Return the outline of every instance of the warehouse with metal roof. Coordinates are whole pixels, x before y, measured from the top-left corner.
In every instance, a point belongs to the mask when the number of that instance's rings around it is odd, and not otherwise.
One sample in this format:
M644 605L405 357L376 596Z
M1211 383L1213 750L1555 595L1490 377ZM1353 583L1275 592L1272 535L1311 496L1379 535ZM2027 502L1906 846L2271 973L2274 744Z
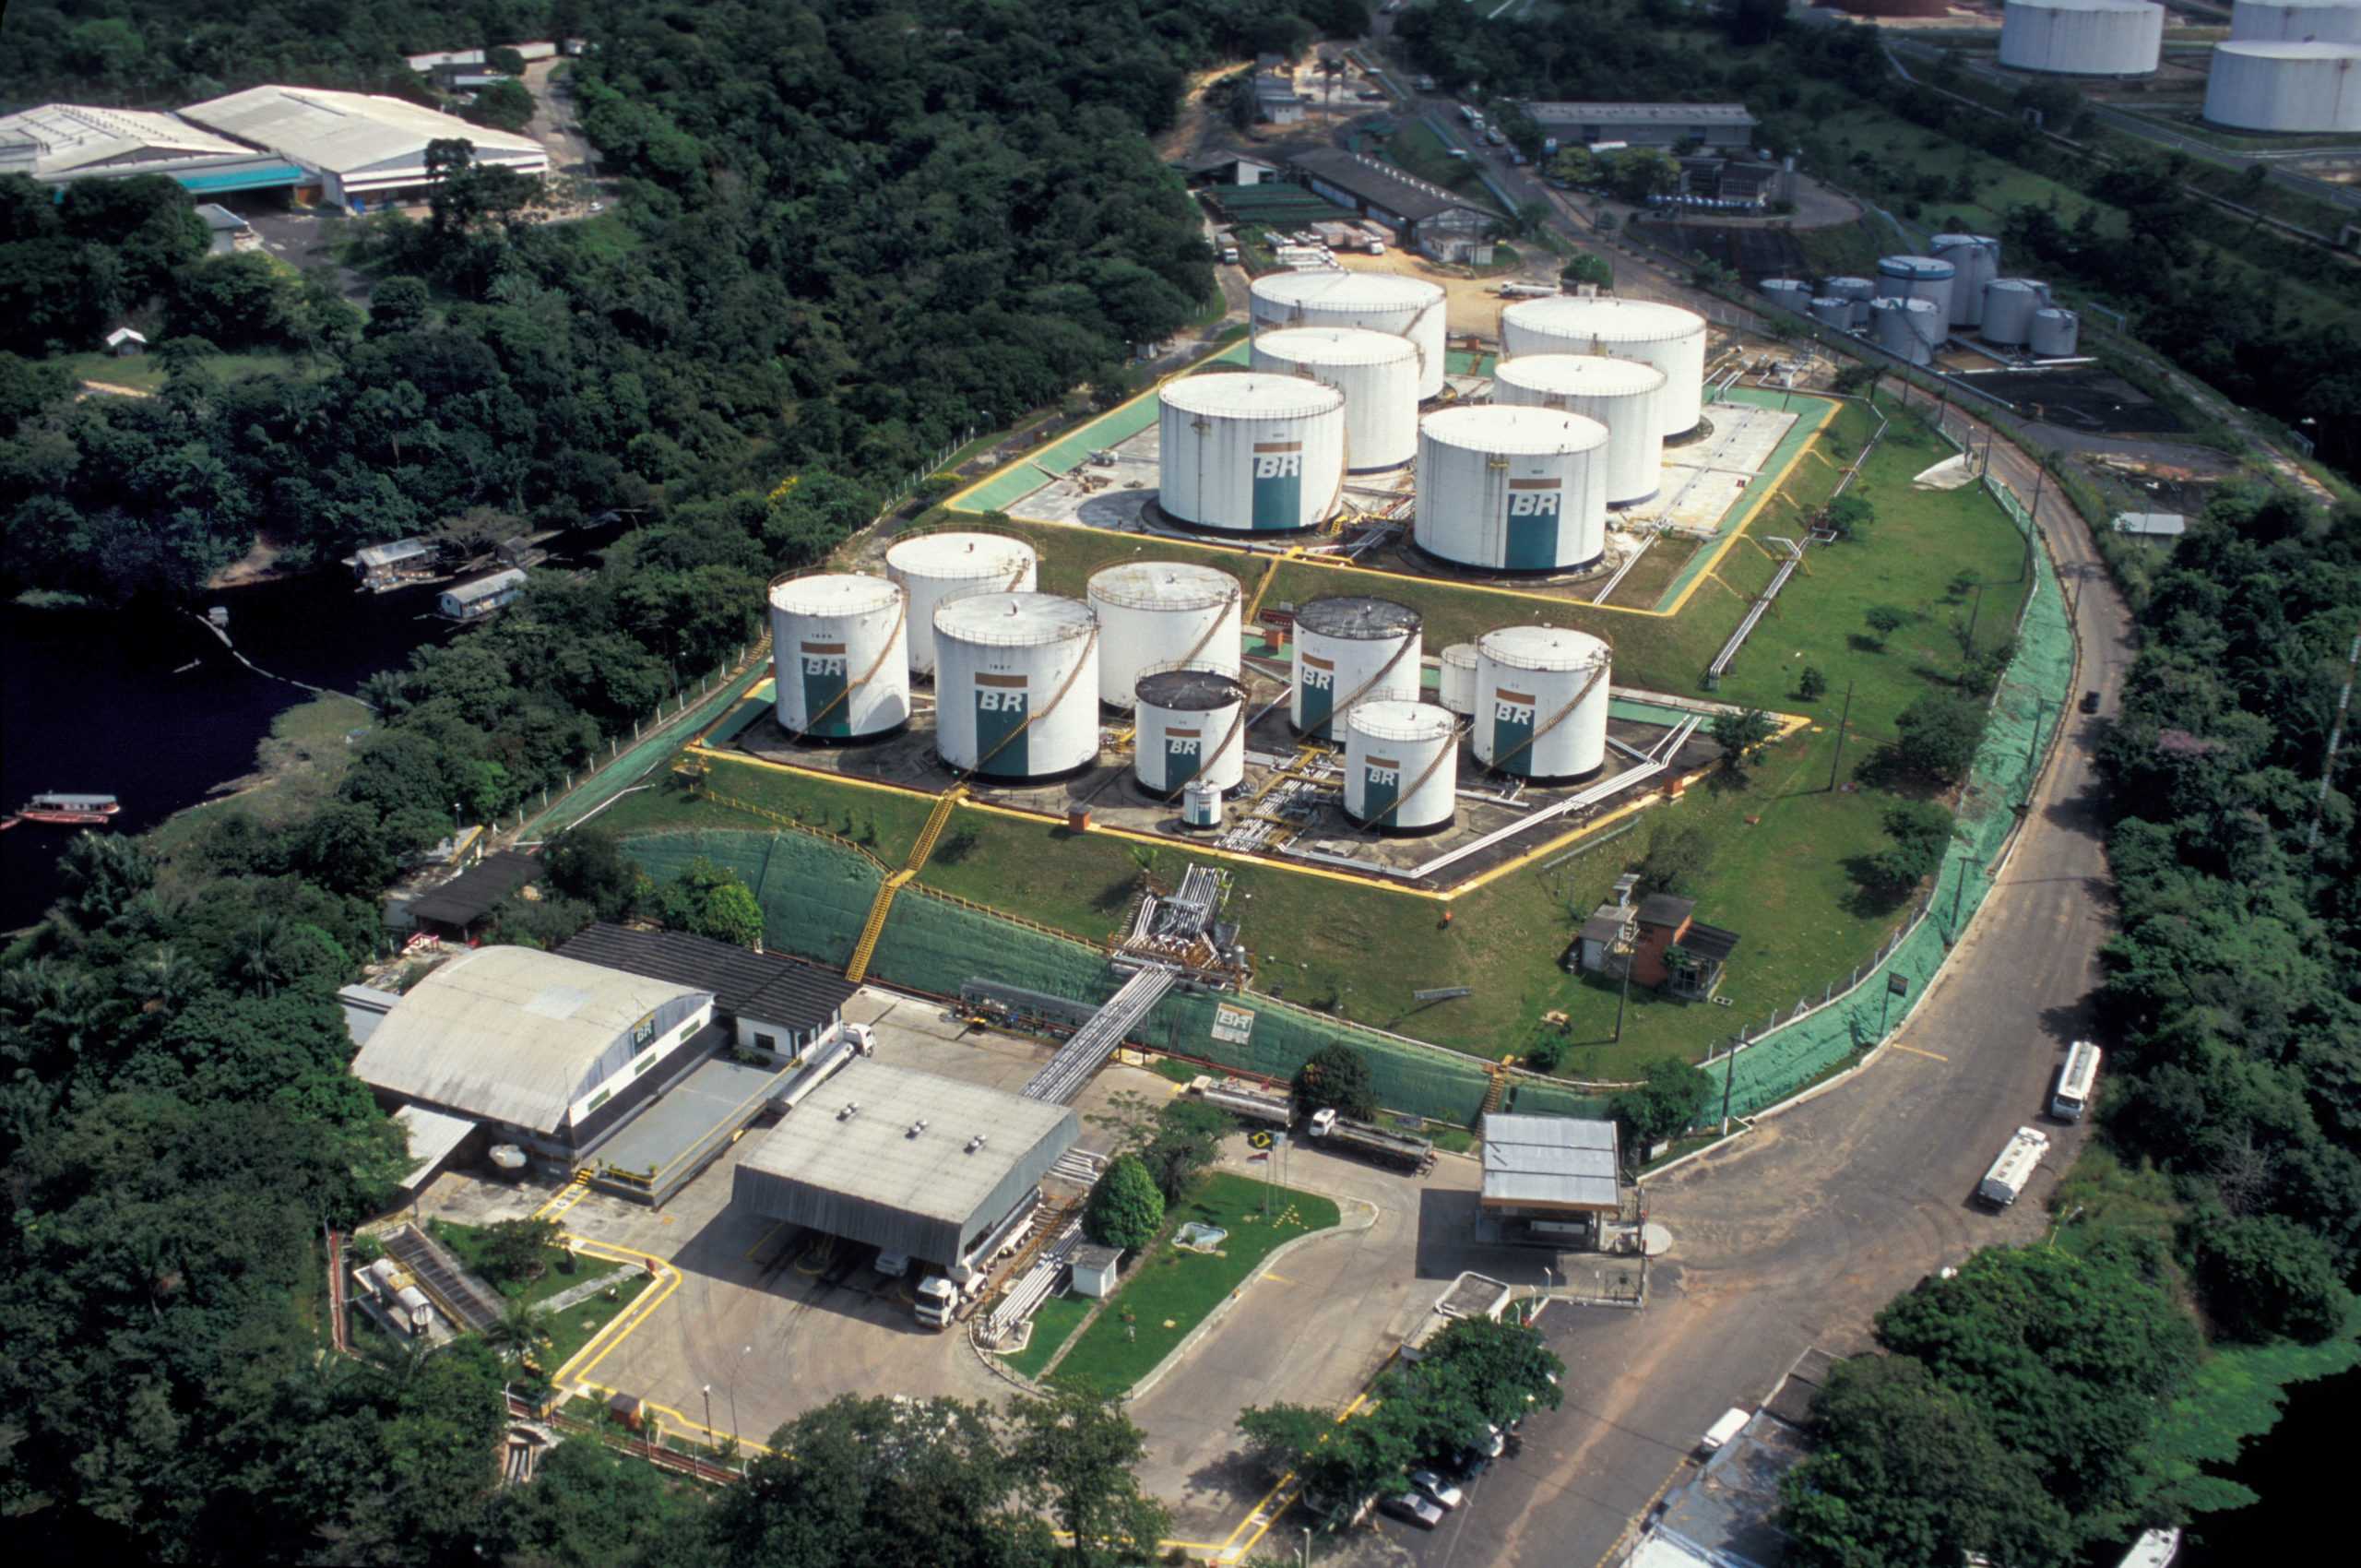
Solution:
M1617 1214L1620 1204L1619 1131L1614 1122L1553 1116L1491 1113L1483 1117L1482 1172L1479 1208L1495 1218L1546 1221Z
M1740 103L1594 102L1541 101L1525 104L1525 113L1547 132L1562 141L1608 142L1668 147L1689 140L1706 147L1750 147L1760 122Z
M860 989L836 971L782 955L754 951L681 932L637 929L604 922L589 926L559 949L565 956L713 992L718 1013L730 1016L740 1048L782 1055L799 1054L841 1021L843 1007Z
M220 134L272 151L316 176L324 199L341 205L421 198L430 187L425 153L433 141L457 138L471 144L475 161L537 177L548 170L547 149L530 137L490 129L394 97L270 84L186 106L180 115Z
M1080 1134L1072 1108L863 1058L846 1066L826 1087L790 1111L734 1169L733 1202L753 1213L940 1265L963 1281L1035 1206L1041 1180Z
M44 184L60 184L81 178L119 178L155 173L172 177L190 188L214 192L291 185L303 172L283 160L208 132L170 113L51 102L0 116L0 173L25 173Z
M712 1019L712 993L530 949L489 945L458 955L427 974L374 1020L352 1064L354 1075L390 1099L492 1125L504 1138L568 1159L613 1132L689 1060L707 1052L718 1038L698 1039Z

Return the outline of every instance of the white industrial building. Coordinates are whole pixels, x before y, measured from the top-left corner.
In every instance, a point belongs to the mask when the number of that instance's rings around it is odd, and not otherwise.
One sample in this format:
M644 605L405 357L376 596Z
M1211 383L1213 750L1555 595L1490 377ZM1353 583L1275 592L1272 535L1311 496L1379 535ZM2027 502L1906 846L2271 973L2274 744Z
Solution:
M2165 15L2165 6L2143 0L2006 0L1999 45L1999 61L2004 66L2035 72L2101 77L2133 77L2153 74L2158 67Z
M268 150L300 166L316 181L323 199L342 206L421 199L429 192L426 150L434 140L457 139L469 142L477 163L504 168L521 175L540 176L550 167L546 148L530 137L492 130L394 97L270 84L184 107L182 116L221 134Z
M142 174L164 174L193 189L209 194L294 184L303 172L285 160L207 132L173 114L51 102L0 117L0 173L22 173L47 184L84 178L121 178Z
M1740 103L1586 102L1542 101L1525 104L1525 113L1549 135L1561 142L1605 143L1670 147L1688 140L1705 147L1750 148L1760 122Z
M2275 133L2361 132L2361 44L2330 42L2255 41L2221 43L2212 53L2204 112L2205 120L2228 128Z
M1595 1242L1601 1222L1620 1213L1620 1155L1617 1124L1610 1121L1493 1112L1483 1117L1483 1169L1478 1208L1483 1215L1524 1234L1518 1239Z
M1402 244L1450 264L1480 264L1489 258L1490 245L1483 235L1499 214L1377 159L1339 148L1320 148L1297 155L1291 162L1315 194L1383 222L1395 231Z

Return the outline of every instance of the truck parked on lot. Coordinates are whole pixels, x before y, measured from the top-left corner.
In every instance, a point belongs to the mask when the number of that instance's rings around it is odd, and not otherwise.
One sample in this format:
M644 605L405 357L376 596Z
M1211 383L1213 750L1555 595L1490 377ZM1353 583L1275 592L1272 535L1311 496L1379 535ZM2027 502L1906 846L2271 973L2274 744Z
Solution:
M1311 1137L1359 1155L1379 1164L1413 1172L1421 1172L1431 1165L1435 1154L1430 1141L1409 1134L1379 1127L1341 1116L1331 1107L1315 1112L1309 1125Z
M1717 1451L1742 1432L1751 1419L1750 1412L1741 1408L1730 1408L1703 1435L1697 1446L1697 1452L1709 1455Z
M2047 1134L2033 1127L2020 1127L1986 1173L1977 1190L1980 1199L2002 1208L2013 1204L2022 1194L2050 1146Z
M2051 1115L2066 1121L2080 1121L2092 1099L2102 1054L2094 1042L2085 1039L2074 1041L2059 1071L2058 1083L2049 1106Z
M1216 1079L1201 1075L1190 1086L1191 1091L1208 1103L1228 1111L1252 1124L1265 1124L1284 1129L1291 1125L1294 1118L1292 1096L1287 1089L1267 1087L1237 1078Z
M926 1326L940 1329L950 1326L958 1301L957 1289L950 1279L941 1275L929 1275L917 1286L915 1310L918 1320Z

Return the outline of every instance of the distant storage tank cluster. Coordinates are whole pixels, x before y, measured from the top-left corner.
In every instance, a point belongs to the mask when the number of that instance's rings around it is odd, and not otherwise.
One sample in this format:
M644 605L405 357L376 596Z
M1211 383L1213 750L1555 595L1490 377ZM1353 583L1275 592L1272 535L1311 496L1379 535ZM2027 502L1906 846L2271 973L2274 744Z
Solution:
M1271 329L1255 338L1250 350L1253 373L1302 377L1334 388L1343 395L1347 466L1350 472L1365 472L1398 468L1416 456L1420 364L1417 348L1406 338L1364 328L1323 327Z
M1952 327L1981 325L1987 287L1999 277L2000 242L1994 237L1972 234L1937 234L1930 243L1929 250L1934 258L1950 262L1955 269L1948 321Z
M1679 437L1695 429L1703 420L1703 382L1708 327L1702 316L1675 305L1606 297L1561 297L1523 301L1508 305L1501 314L1502 357L1508 359L1540 353L1596 354L1648 363L1664 372L1668 379L1657 407L1664 436Z
M2079 317L2074 312L2055 308L2046 308L2035 312L2032 317L2029 348L2032 354L2039 358L2069 357L2077 352L2079 336Z
M1149 669L1188 666L1237 675L1241 664L1241 587L1235 577L1205 564L1174 562L1133 562L1098 571L1088 579L1086 597L1102 632L1097 697L1111 707L1129 709L1139 677Z
M2361 0L2237 0L2233 9L2229 35L2230 42L2309 42L2361 44Z
M1211 670L1174 669L1144 673L1136 680L1133 697L1135 714L1134 772L1142 790L1169 800L1193 783L1224 791L1236 789L1243 780L1245 745L1244 687L1237 676Z
M2033 314L2047 305L2050 294L2047 285L2035 280L2021 279L1997 279L1987 288L1981 334L1987 342L2001 346L2022 347L2029 341Z
M1860 318L1866 312L1866 303L1832 295L1814 297L1810 303L1809 313L1814 319L1837 330L1848 331L1857 330L1861 324Z
M1932 351L1928 334L1940 318L1934 303L1918 299L1880 298L1870 302L1871 335L1878 346L1916 366L1931 362Z
M1457 781L1457 722L1452 714L1440 707L1413 700L1390 700L1358 704L1347 717L1345 770L1345 811L1355 822L1384 833L1411 835L1442 831L1454 822Z
M1612 651L1602 639L1576 631L1530 624L1497 629L1479 637L1473 747L1477 763L1538 783L1563 783L1587 778L1604 767Z
M1227 533L1278 533L1315 527L1334 512L1344 482L1346 454L1345 396L1329 386L1289 375L1209 373L1171 381L1159 392L1159 506L1170 518L1186 525Z
M2005 0L1998 58L2002 65L2026 71L2100 77L2133 77L2153 74L2158 68L2165 14L2165 6L2143 0Z
M1297 732L1316 739L1335 741L1337 715L1361 703L1379 701L1416 702L1421 696L1423 655L1420 614L1394 601L1358 596L1335 596L1308 600L1296 611L1293 644L1293 681L1289 699L1289 723Z
M1412 344L1418 357L1418 396L1422 399L1440 396L1445 386L1446 295L1441 287L1426 280L1394 274L1326 270L1276 273L1256 279L1251 287L1250 309L1253 331L1299 327L1358 327L1403 337Z
M775 664L775 714L780 728L798 740L848 741L884 736L902 729L910 715L907 592L893 581L862 575L817 573L773 582L767 591Z
M2217 44L2212 54L2203 118L2227 128L2277 133L2361 132L2361 44L2339 42L2256 41Z
M1878 264L1878 293L1882 298L1927 300L1936 307L1940 322L1947 328L1952 317L1952 298L1957 272L1952 263L1929 256L1894 255L1880 258Z
M1794 279L1773 278L1763 279L1758 287L1774 304L1797 314L1807 314L1814 291L1809 282Z
M1494 400L1499 405L1540 408L1581 415L1605 425L1608 434L1605 469L1605 504L1613 508L1649 499L1660 489L1662 467L1662 426L1655 407L1668 382L1665 373L1651 364L1595 355L1538 354L1501 362L1495 370Z
M910 674L931 674L936 663L933 631L935 611L944 602L979 594L1029 592L1037 586L1037 552L1021 540L990 533L946 531L904 540L889 548L885 559L888 578L908 594L908 645Z
M1057 777L1096 762L1098 753L1098 626L1088 605L1055 595L1021 592L987 594L943 602L935 612L937 746L946 765L995 779L1019 781Z
M1595 419L1540 408L1497 406L1442 410L1420 424L1413 537L1418 547L1444 561L1496 571L1560 572L1585 569L1604 556L1608 429Z

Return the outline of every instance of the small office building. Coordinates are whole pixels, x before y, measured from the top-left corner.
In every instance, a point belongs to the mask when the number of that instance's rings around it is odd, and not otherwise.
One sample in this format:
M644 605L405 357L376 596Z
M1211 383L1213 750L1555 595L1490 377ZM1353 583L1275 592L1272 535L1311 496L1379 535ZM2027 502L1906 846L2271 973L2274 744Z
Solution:
M1484 1216L1501 1223L1505 1239L1556 1244L1595 1245L1598 1224L1619 1214L1621 1196L1619 1129L1613 1121L1494 1112L1483 1117L1482 1173L1478 1207Z

